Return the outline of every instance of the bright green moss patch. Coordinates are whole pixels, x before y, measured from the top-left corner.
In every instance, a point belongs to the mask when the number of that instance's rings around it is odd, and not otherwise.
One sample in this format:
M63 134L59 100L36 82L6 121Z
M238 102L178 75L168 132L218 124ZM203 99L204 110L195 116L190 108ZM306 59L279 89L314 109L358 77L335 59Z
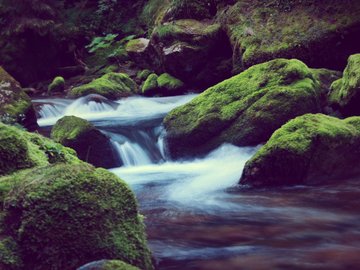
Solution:
M142 81L146 80L149 76L149 75L153 73L151 70L145 69L143 70L138 72L136 77L138 77L136 78Z
M118 259L143 269L152 269L149 250L147 250L144 229L134 195L124 182L113 174L103 169L96 169L90 165L84 163L75 165L60 164L33 169L17 184L5 198L5 215L4 222L8 228L7 233L16 239L21 257L27 268L37 270L48 269L50 264L53 268L66 270L75 269L90 261L106 258Z
M48 87L48 93L59 92L64 91L65 87L65 81L63 77L57 76L59 77L55 77L52 82Z
M157 79L157 83L160 88L164 88L170 91L173 90L177 90L183 87L184 85L184 83L183 82L167 73L162 73Z
M240 74L208 89L191 102L172 111L166 117L164 122L167 132L167 138L171 151L177 153L198 150L203 147L212 148L224 142L232 143L238 145L255 145L267 140L275 130L292 118L310 112L318 112L320 108L318 99L320 83L315 79L311 70L301 61L293 60L278 59L254 66Z
M103 270L139 270L139 268L132 266L121 261L120 261L112 260L114 261L110 261L106 262L103 268Z
M255 186L270 186L321 183L325 181L340 180L358 174L360 170L357 165L360 160L359 152L360 140L360 119L356 117L343 120L320 114L306 114L290 121L275 132L270 139L255 155L252 159L247 162L240 183Z
M89 122L88 121L75 116L66 116L62 118L54 125L54 126L51 132L51 138L56 141L62 144L66 144L69 140L70 141L77 139L81 134L88 132L93 129L94 129L94 126Z
M158 89L158 76L154 73L152 74L150 74L145 81L142 87L142 93L144 94L150 92L148 91L153 91L157 89Z
M349 115L359 115L360 113L359 103L360 99L360 54L356 54L349 57L347 66L345 70L342 78L334 82L331 87L332 90L329 98L332 103L341 110L344 114Z
M126 74L122 73L109 73L87 84L71 89L69 93L69 97L75 97L85 96L91 94L98 94L111 99L115 99L129 96L133 94L137 91L137 86L135 82Z
M0 175L3 175L12 172L16 170L38 166L41 166L57 162L76 162L78 160L74 151L52 141L40 135L33 133L29 133L20 129L0 123Z

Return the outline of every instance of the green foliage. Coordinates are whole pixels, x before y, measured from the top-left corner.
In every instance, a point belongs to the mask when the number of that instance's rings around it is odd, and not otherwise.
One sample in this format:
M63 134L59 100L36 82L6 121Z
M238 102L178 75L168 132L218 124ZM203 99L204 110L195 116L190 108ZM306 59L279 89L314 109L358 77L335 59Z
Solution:
M92 42L88 45L85 47L88 49L89 53L92 53L102 48L108 48L115 40L115 38L119 35L117 34L109 34L103 37L97 37L93 38Z

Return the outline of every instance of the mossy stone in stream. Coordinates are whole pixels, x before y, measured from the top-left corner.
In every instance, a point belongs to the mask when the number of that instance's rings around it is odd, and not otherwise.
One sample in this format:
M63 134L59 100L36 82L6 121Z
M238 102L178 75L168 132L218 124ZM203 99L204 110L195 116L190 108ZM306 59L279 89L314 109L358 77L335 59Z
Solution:
M332 91L331 91L329 99L335 109L339 109L343 114L347 116L356 115L360 115L360 54L356 54L349 57L347 66L345 70L342 78L334 82L331 86Z
M123 262L124 261L114 260L100 260L102 261L93 262L83 266L77 269L78 270L140 270L140 269L136 267Z
M149 75L145 81L142 87L142 93L146 95L147 94L155 93L158 88L158 76L154 73L153 73Z
M149 251L147 247L143 223L138 211L138 207L133 193L123 181L105 169L97 169L86 163L76 165L60 164L36 168L29 171L19 179L12 181L16 184L6 196L4 206L4 214L5 234L11 236L17 243L19 250L19 255L27 269L38 270L48 270L50 265L52 269L73 270L90 261L106 258L113 259L118 259L143 269L153 269Z
M116 166L116 158L110 143L110 139L88 121L75 116L66 116L57 121L57 122L53 127L51 133L51 138L65 146L72 148L76 151L80 159L90 163L97 167L111 168Z
M5 125L0 122L0 175L7 174L17 170L39 166L44 166L52 163L63 162L75 163L79 162L74 151L50 140L38 134L27 132L16 127Z
M174 77L167 73L164 73L160 75L157 80L158 86L163 89L166 89L167 92L177 92L181 90L184 85L184 83L180 80Z
M306 114L290 121L275 132L267 143L246 163L240 183L258 187L305 184L319 184L334 181L339 181L351 177L360 175L360 168L358 165L360 162L360 117L354 117L343 120L336 118L320 114Z
M315 113L320 111L319 95L320 89L320 83L309 68L303 62L296 60L277 59L272 61L254 66L240 74L222 82L210 88L188 103L171 111L164 119L164 125L167 132L166 141L173 156L181 156L199 153L210 150L226 142L241 146L256 145L268 140L273 132L289 120L297 116L307 113Z
M59 76L57 77L55 77L52 82L48 87L48 94L50 94L56 92L60 92L64 91L65 87L65 81L63 77Z
M75 98L92 94L97 94L101 95L110 99L117 99L123 97L131 96L137 92L137 85L127 74L123 73L115 73L111 72L87 84L71 89L68 96Z

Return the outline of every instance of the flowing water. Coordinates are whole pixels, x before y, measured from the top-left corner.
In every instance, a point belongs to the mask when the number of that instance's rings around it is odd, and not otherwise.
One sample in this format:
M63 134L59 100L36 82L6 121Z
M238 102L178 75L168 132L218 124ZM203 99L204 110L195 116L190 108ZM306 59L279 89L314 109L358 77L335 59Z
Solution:
M45 134L50 128L63 115L75 115L89 120L111 138L111 142L119 158L119 167L111 170L127 182L136 193L147 227L149 243L159 269L335 269L360 269L360 182L353 180L320 187L306 187L300 186L288 188L253 190L237 185L245 162L253 155L257 148L241 148L226 144L203 157L190 160L171 160L167 155L163 140L164 131L161 125L162 119L170 110L191 100L195 95L160 98L133 97L114 102L95 95L75 100L55 99L42 99L34 100L40 118L38 122Z

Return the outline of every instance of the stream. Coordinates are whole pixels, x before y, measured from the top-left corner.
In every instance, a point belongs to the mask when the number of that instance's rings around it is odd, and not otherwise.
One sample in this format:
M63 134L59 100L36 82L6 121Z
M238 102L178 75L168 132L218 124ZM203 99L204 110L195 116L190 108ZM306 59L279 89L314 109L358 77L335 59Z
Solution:
M119 159L118 167L109 169L127 182L136 194L147 228L148 241L159 269L307 269L360 269L360 181L352 180L330 185L314 187L299 186L288 188L254 190L237 185L245 163L256 151L258 147L237 147L226 143L203 157L189 160L170 160L164 145L164 130L161 124L163 118L171 110L190 101L195 95L155 98L131 97L114 102L97 95L92 95L74 100L53 98L32 100L38 113L41 132L48 135L52 125L64 115L74 115L88 120L110 137L113 148Z

